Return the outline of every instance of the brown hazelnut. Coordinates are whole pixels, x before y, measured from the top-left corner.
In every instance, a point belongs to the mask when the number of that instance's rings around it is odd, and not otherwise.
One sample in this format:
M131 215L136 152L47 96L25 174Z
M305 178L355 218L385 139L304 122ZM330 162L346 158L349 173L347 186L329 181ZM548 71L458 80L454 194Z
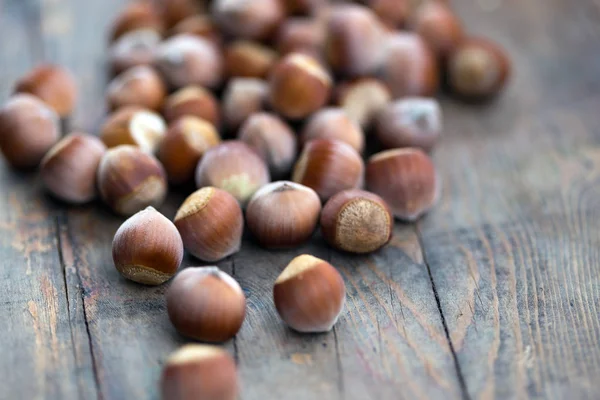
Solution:
M321 202L315 191L301 184L285 181L279 181L264 186L255 193L248 205L246 212L246 222L249 229L260 244L267 248L279 249L296 247L310 239L317 225L321 208Z
M220 47L223 41L222 35L218 27L210 15L198 14L187 18L178 23L173 29L173 35L188 34L198 36L206 39L212 42L215 46Z
M334 195L326 204L321 215L321 230L324 238L335 249L358 254L369 253L378 250L389 242L393 232L394 218L386 202L375 194L360 190L347 190Z
M75 80L71 73L62 67L46 64L35 68L16 82L15 89L15 93L27 93L36 96L50 107L55 110L60 117L65 117L72 113L75 107L77 96L77 89Z
M268 165L272 177L279 178L288 175L291 170L297 154L297 148L296 137L293 131L285 122L275 115L270 113L260 112L249 117L240 129L238 139L251 146Z
M314 333L330 331L337 321L344 308L346 293L345 285L342 277L336 269L325 261L309 255L302 255L293 259L277 279L273 288L275 306L279 315L288 326L299 332Z
M511 71L511 64L504 50L496 44L488 40L479 38L471 38L462 43L450 54L447 68L448 83L454 94L466 100L486 100L496 95L503 89Z
M120 226L115 235L112 244L112 256L116 269L127 279L139 283L149 285L159 285L171 279L176 273L183 259L184 251L182 240L176 228L172 222L152 207L148 207L129 218Z
M434 99L426 98L405 98L390 104L379 112L375 121L375 132L378 139L384 148L418 147L426 151L430 151L434 146L438 140L442 130L442 112L438 102Z
M304 144L314 139L326 139L339 140L348 144L354 148L357 152L362 153L364 146L364 134L360 126L350 119L344 110L340 108L335 108L325 108L320 110L311 116L307 122L301 134L301 142Z
M243 40L238 40L229 44L225 50L224 56L225 64L225 70L228 77L243 77L266 78L278 58L278 54L269 47L255 42Z
M166 133L167 127L161 116L153 112L137 106L128 106L120 109L108 116L106 120L101 128L100 137L106 146L110 148L122 145L134 145L146 152L153 153L157 150Z
M238 396L239 386L235 362L232 356L220 347L214 346L194 344L188 344L176 351L167 359L162 373L161 384L161 392L162 400L195 400L200 399L236 400Z
M364 2L369 8L373 10L376 14L386 26L392 29L396 29L403 26L409 14L410 9L409 0L364 0Z
M240 286L232 277L215 267L192 267L184 270L176 276L169 288L167 294L167 309L170 320L176 329L185 336L207 342L224 342L235 336L242 326L246 312L246 301L245 296Z
M332 69L338 74L351 77L369 75L373 74L379 69L383 62L385 54L385 30L376 15L366 7L354 4L335 5L329 15L327 21L325 51L327 60Z
M204 261L211 262L217 261L236 253L240 250L244 223L242 211L235 198L223 190L212 187L206 187L195 192L186 199L177 212L175 219L175 224L181 234L185 248L194 256Z
M253 149L243 142L237 141L227 141L208 150L201 159L196 171L196 184L198 188L209 186L220 188L233 195L243 206L259 188L270 182L270 175L267 165Z
M156 56L155 63L157 68L162 74L168 83L174 88L180 88L192 85L198 85L210 88L217 88L221 83L223 72L223 62L221 54L213 43L206 39L200 37L187 34L181 34L166 40L156 49Z
M154 56L154 52L162 40L161 36L157 31L150 29L141 29L129 32L121 36L111 47L109 51L109 61L113 74L119 74L128 69L136 66L153 64Z
M395 216L403 220L414 221L434 206L438 199L441 187L433 162L422 150L415 148L405 148L389 150L373 155L368 162L366 172L367 188L381 197L387 202Z
M249 116L265 109L265 105L268 95L268 85L265 81L253 78L235 78L230 80L224 92L222 103L223 120L227 131L235 134L239 128Z
M178 23L188 18L205 11L203 5L203 1L193 0L152 0L157 11L162 19L164 25L169 28L173 27Z
M382 79L391 91L394 98L410 96L431 96L437 92L439 85L439 69L436 57L425 41L418 34L405 32L398 32L389 36L387 42L387 53L382 70Z
M59 118L56 112L36 97L28 94L16 94L9 99L0 110L0 150L10 165L19 169L29 169L37 167L46 153L60 138Z
M128 217L149 206L159 207L163 202L167 193L166 173L160 163L151 155L134 146L124 145L108 150L104 155L99 165L97 178L100 194L104 202L117 213Z
M281 26L277 34L276 47L280 54L284 55L295 52L299 52L307 54L317 58L321 56L322 49L322 45L325 39L325 32L324 25L315 19L305 18L288 18Z
M96 196L97 192L96 177L99 164L106 150L105 146L97 137L85 134L74 133L66 136L50 149L41 162L40 174L45 188L56 197L66 202L74 204L82 204L93 200Z
M373 78L360 78L358 79L340 84L337 89L337 105L345 111L347 116L364 130L369 129L377 112L387 105L391 100L391 94L387 86L377 79Z
M220 120L220 107L218 101L212 93L208 90L199 86L189 86L179 90L168 97L165 102L163 110L163 115L169 124L185 116L193 116L204 119L218 127Z
M138 106L153 110L160 110L167 94L167 88L158 73L153 68L143 65L128 69L113 79L108 86L107 91L107 100L110 108L114 110L127 106Z
M285 17L283 8L279 0L214 0L212 6L212 14L218 24L224 32L231 36L235 37L259 40L268 39L275 31Z
M349 189L360 188L364 181L364 163L359 154L349 145L338 140L322 139L315 139L306 144L294 168L292 180L312 188L318 193L321 200L325 201L338 192Z
M126 33L136 30L143 29L151 29L156 31L162 33L164 29L163 24L155 8L150 2L142 0L138 0L127 5L117 16L113 22L110 31L110 40L113 42L118 39Z
M300 53L290 53L283 58L273 67L269 81L269 96L272 107L279 113L288 118L295 119L301 119L320 109L328 101L332 84L332 80L328 73L317 60L310 56Z
M411 19L411 27L417 33L427 42L437 56L443 58L447 56L462 40L464 34L462 24L448 5L443 2L431 1L423 4L417 9Z
M177 185L186 183L192 180L199 161L206 151L220 143L220 138L215 128L210 122L196 117L186 116L178 120L171 125L159 148L158 157L165 169L170 182Z

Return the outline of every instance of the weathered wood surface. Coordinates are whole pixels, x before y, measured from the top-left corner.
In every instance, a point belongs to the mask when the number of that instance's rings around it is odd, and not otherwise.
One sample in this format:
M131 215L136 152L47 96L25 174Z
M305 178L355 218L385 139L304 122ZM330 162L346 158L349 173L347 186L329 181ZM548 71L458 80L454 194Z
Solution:
M238 337L225 345L237 358L243 383L242 399L525 398L598 398L600 391L600 213L599 194L600 138L600 5L592 0L471 1L458 0L454 3L470 30L493 37L506 45L515 61L515 80L506 95L488 107L471 107L444 101L448 133L434 156L446 183L440 207L415 226L397 225L393 243L383 251L367 257L349 257L326 248L317 235L312 243L290 252L266 252L246 239L242 252L218 264L239 281L248 297L248 317ZM161 366L169 352L186 342L170 325L165 313L164 288L145 288L124 281L111 264L110 246L113 234L122 220L98 204L68 210L44 195L34 174L19 175L0 163L0 271L5 279L0 294L0 311L5 327L0 360L0 399L70 398L155 399ZM106 83L104 28L123 2L119 0L0 0L0 78L0 97L7 98L13 81L26 69L45 59L63 64L75 71L81 88L81 100L69 127L96 133L105 111L102 94ZM271 285L290 258L306 251L329 260L340 269L348 288L347 310L331 334L305 336L292 333L278 320L271 298ZM183 196L174 193L161 211L171 218Z

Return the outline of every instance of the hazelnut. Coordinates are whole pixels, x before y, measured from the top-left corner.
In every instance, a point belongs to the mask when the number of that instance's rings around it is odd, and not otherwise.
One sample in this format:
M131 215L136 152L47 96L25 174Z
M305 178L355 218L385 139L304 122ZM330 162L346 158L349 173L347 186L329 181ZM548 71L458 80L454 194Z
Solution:
M330 331L337 321L344 308L346 293L345 285L342 277L336 269L325 261L309 255L302 255L293 259L277 279L273 288L275 306L279 315L288 326L299 332L314 333Z
M331 77L318 61L312 57L301 53L292 53L287 55L274 66L270 75L269 94L271 105L277 112L288 118L295 119L301 119L320 109L328 101L332 84Z
M179 90L168 97L164 103L163 114L167 122L171 123L179 119L184 116L193 116L204 119L218 127L220 120L220 107L218 101L212 93L208 90L199 86L189 86Z
M220 138L215 128L210 122L196 117L186 116L178 120L171 125L164 139L161 143L158 153L158 157L165 169L170 182L177 185L186 183L192 180L198 163L201 158L206 151L220 143Z
M188 18L205 11L202 6L202 1L194 0L152 0L156 9L161 17L163 22L166 27L173 27L178 23Z
M212 13L217 23L226 34L235 37L259 40L268 39L275 31L284 18L284 11L279 0L214 0L212 6Z
M338 140L322 139L315 139L306 144L294 168L292 180L312 188L318 193L321 200L325 201L338 192L348 189L358 188L362 186L364 179L364 163L359 154L349 145Z
M258 190L249 202L246 212L246 221L249 229L261 245L265 247L278 249L295 247L309 240L315 230L321 209L321 202L315 191L301 184L285 181L279 181L267 185Z
M118 229L114 237L112 245L112 256L116 269L127 279L139 283L149 285L159 285L171 279L176 273L182 261L184 253L182 239L173 223L152 207L148 207L129 218Z
M186 249L194 256L204 261L211 262L217 261L236 253L240 250L244 223L242 211L235 198L223 190L212 187L206 187L195 192L186 199L177 212L175 219L175 224L181 235Z
M108 117L101 128L100 136L105 145L110 148L125 144L130 145L134 145L149 153L154 153L165 135L167 128L165 123L161 116L148 110L135 106L130 106L119 109Z
M377 71L382 64L385 54L385 31L376 15L366 7L354 4L344 4L333 7L327 19L325 53L330 66L336 73L351 77L369 75Z
M391 94L387 86L377 79L373 78L360 78L356 80L340 84L337 89L337 105L344 110L349 118L360 126L364 130L369 129L377 112L387 105L391 100Z
M99 165L97 178L100 194L104 202L117 213L128 217L149 206L159 207L163 202L167 193L166 173L160 163L151 155L134 146L124 145L108 150L104 155Z
M143 65L134 67L123 72L112 80L107 89L107 100L110 108L114 110L127 106L138 106L153 110L160 110L167 94L167 89L161 78L155 70L148 66Z
M187 34L183 34L172 37L163 42L156 50L156 55L155 64L166 80L173 88L180 88L192 85L198 85L210 88L217 88L221 83L222 77L223 63L222 56L214 44L207 39Z
M213 20L210 15L199 14L201 15L195 15L187 18L178 23L173 29L173 35L188 34L198 36L211 41L215 46L220 47L223 41L221 33L219 29Z
M294 52L299 52L307 54L317 58L321 56L322 48L322 44L325 39L325 32L324 25L315 19L303 18L288 18L281 26L277 35L276 45L277 49L282 56Z
M422 4L415 12L411 19L410 27L426 41L437 56L443 58L461 42L464 34L462 24L448 5L442 2L435 1L431 1Z
M280 178L289 174L297 154L297 148L296 137L293 131L285 122L275 115L270 113L260 112L249 117L240 129L238 138L253 148L268 165L272 177Z
M48 150L58 141L60 136L59 117L51 108L37 98L28 94L16 94L9 99L0 110L0 150L10 165L19 169L29 169L37 167Z
M325 6L329 2L326 0L283 0L283 2L285 9L289 15L311 15L317 13L318 9Z
M238 378L234 359L222 348L216 346L189 344L184 346L168 357L163 370L161 381L161 395L163 400L195 400L199 399L234 400L238 399Z
M348 144L354 148L357 152L361 153L364 148L364 134L359 125L352 121L343 109L339 108L326 108L319 111L311 116L305 126L302 133L301 138L302 144L314 139L326 139L339 140Z
M381 144L386 148L417 147L429 152L437 142L442 130L442 113L440 105L435 99L425 98L404 98L388 105L377 116L375 122L376 130L375 128L376 135Z
M371 191L382 197L388 204L396 217L405 220L414 221L433 207L439 196L441 186L433 162L422 150L415 148L405 148L389 150L373 155L368 162L366 172L367 187Z
M387 53L382 70L382 79L391 91L394 98L413 96L431 96L437 92L439 85L439 69L436 57L425 41L418 34L405 32L398 32L389 36L387 42Z
M389 242L393 233L394 218L388 206L383 199L376 195L362 190L347 190L334 195L326 204L321 215L321 230L324 238L331 246L339 250L359 254L372 252L378 250Z
M403 26L409 14L410 9L409 0L365 0L364 2L368 7L374 11L374 12L389 29L396 29Z
M170 320L176 329L185 336L207 342L224 342L235 336L242 326L246 312L246 299L240 286L232 277L215 267L192 267L184 270L176 276L169 288L167 294L167 309Z
M462 43L450 54L447 73L449 85L454 94L466 100L485 100L491 98L502 90L511 72L510 62L504 50L496 44L488 40L479 38L471 38Z
M235 133L249 116L265 109L265 105L268 94L268 86L266 82L262 80L251 78L235 78L230 80L224 92L222 100L223 121L227 130L231 133Z
M111 47L109 51L109 61L113 74L118 74L128 69L136 66L152 64L154 57L154 51L160 43L162 39L160 34L156 31L151 29L141 29L129 32L121 36Z
M91 135L75 133L66 136L50 149L41 162L40 174L45 188L56 197L66 202L74 204L82 204L93 200L97 195L96 176L100 161L106 150L104 144L97 138Z
M161 33L163 32L163 24L153 5L149 2L142 0L129 3L117 16L113 22L110 31L110 40L113 42L118 39L126 33L136 30L143 29L151 29Z
M213 186L224 190L233 195L243 206L259 188L270 182L270 176L268 168L265 163L253 149L243 142L239 141L228 141L208 150L201 159L196 171L196 184L198 188Z
M77 93L77 89L75 80L71 73L62 67L46 64L35 68L16 82L15 89L15 93L27 93L36 96L50 107L55 110L60 117L65 117L72 113L76 103Z
M249 41L239 40L229 44L224 53L225 69L227 76L232 77L243 77L266 78L268 74L278 58L278 54L270 48L264 45Z

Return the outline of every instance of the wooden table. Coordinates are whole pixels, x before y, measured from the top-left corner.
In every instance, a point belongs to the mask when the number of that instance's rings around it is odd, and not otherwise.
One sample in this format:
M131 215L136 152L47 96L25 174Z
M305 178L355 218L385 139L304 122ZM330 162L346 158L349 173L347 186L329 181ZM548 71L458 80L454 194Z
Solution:
M366 257L350 257L326 248L317 235L311 244L290 252L267 252L246 240L240 253L218 264L240 282L248 297L248 317L238 337L225 345L236 357L243 382L243 399L377 399L600 398L600 3L596 0L455 0L455 6L471 32L484 34L504 44L513 57L516 74L506 94L489 106L465 106L443 98L446 123L445 135L434 155L445 185L440 205L416 225L397 225L390 247ZM134 399L157 398L157 381L166 355L187 341L171 327L165 312L164 287L150 288L126 282L114 268L110 251L113 234L122 221L99 204L69 209L45 196L36 175L16 173L0 161L0 311L2 335L0 342L0 399ZM66 65L76 73L81 89L81 101L68 127L96 133L105 113L103 93L107 77L104 63L106 26L124 0L0 0L0 98L7 98L15 78L45 59ZM331 334L298 335L285 328L275 313L271 297L272 283L290 259L299 253L311 253L331 261L342 272L348 288L347 310ZM173 195L161 211L171 218L183 196Z

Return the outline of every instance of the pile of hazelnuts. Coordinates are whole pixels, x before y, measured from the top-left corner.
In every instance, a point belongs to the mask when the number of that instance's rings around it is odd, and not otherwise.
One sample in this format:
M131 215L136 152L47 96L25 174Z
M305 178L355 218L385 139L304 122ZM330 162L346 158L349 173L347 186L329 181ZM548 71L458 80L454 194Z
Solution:
M322 236L333 248L350 253L371 253L389 243L395 218L412 222L433 207L440 192L440 180L429 154L442 131L442 114L434 95L443 87L462 100L484 101L501 92L511 68L504 51L491 41L466 35L459 20L444 0L370 0L332 4L324 0L212 0L147 0L128 3L112 24L108 60L114 76L106 91L109 114L97 135L74 132L60 139L60 118L69 116L76 104L76 86L71 73L56 65L40 65L17 82L14 94L0 110L0 148L8 163L19 170L39 168L44 186L54 197L71 204L88 203L98 195L114 212L128 218L116 232L112 246L115 266L125 278L146 285L161 285L176 275L185 252L209 264L239 252L245 224L258 243L266 249L294 248L310 240L319 224ZM167 292L167 310L174 327L186 337L212 343L228 341L240 330L246 313L246 299L237 281L216 267L186 268L175 277ZM333 327L342 311L346 297L344 281L338 271L327 262L306 254L293 259L273 285L274 304L284 322L298 332L327 332ZM164 399L235 399L238 391L235 363L229 354L219 347L188 344L169 358L163 374L162 391ZM182 204L172 222L156 210L163 204L169 188L184 188L194 180L197 188ZM366 135L370 135L380 148L364 161Z

